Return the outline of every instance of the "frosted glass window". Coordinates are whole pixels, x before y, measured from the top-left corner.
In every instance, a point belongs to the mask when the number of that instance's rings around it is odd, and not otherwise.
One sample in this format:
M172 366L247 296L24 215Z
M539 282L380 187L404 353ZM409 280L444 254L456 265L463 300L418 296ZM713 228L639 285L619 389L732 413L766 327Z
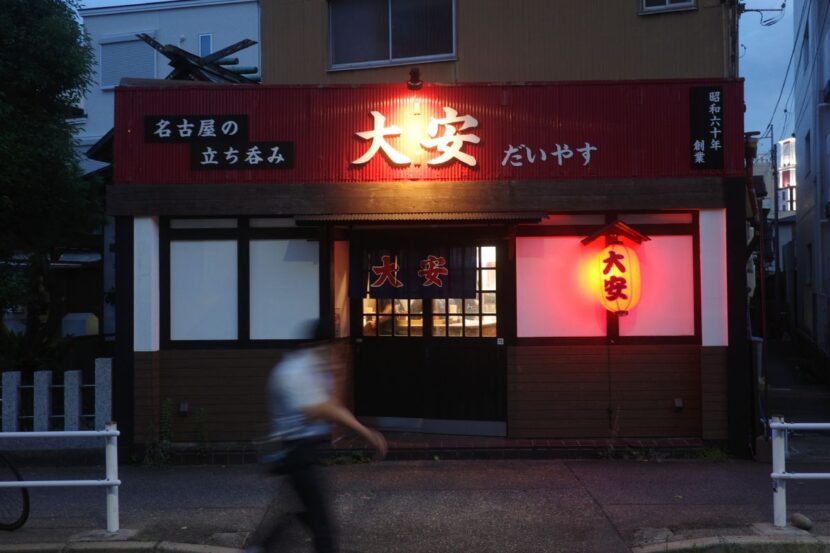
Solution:
M170 340L234 340L238 338L238 306L237 241L225 240L221 241L170 241Z
M306 337L309 320L319 318L319 243L306 240L251 240L250 245L250 339L298 339Z
M517 303L517 336L522 337L597 337L606 335L606 318L605 311L597 297L593 275L595 257L602 248L597 241L588 246L581 245L581 237L571 236L567 237L521 237L516 239Z
M641 277L641 295L639 304L627 315L619 318L619 336L694 336L695 305L694 300L694 253L692 236L652 236L650 241L640 244L636 249L640 263Z

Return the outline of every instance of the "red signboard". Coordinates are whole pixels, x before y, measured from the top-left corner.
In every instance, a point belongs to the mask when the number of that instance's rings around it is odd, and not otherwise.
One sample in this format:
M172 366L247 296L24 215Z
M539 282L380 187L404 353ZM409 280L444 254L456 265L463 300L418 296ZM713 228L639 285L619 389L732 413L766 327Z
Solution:
M549 83L520 85L426 85L419 91L408 90L404 84L324 87L245 86L121 87L116 90L115 184L199 184L393 181L400 180L495 180L607 178L650 178L743 175L743 84L737 80L682 81ZM692 106L691 96L718 92L718 102ZM710 155L718 155L718 164L696 164L703 146ZM711 104L718 108L716 127L705 112ZM715 140L700 134L715 130Z

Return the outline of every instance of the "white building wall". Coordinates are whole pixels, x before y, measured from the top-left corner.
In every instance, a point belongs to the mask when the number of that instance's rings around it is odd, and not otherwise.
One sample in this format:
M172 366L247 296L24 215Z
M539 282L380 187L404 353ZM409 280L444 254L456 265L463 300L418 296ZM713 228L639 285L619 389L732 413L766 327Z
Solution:
M796 244L795 253L798 267L796 325L811 337L820 348L830 354L830 223L828 216L830 161L830 103L826 103L826 94L830 89L830 27L825 26L830 0L796 0L794 4L795 38L794 83L794 132L796 140L797 178Z
M79 133L81 146L91 146L113 127L114 89L101 87L101 44L133 37L138 33L146 33L162 44L171 44L193 53L199 53L199 34L213 34L213 51L218 50L246 38L259 42L259 6L257 0L178 0L169 2L95 8L81 10L85 30L90 35L96 56L96 63L91 86L84 101L87 117ZM232 54L240 60L240 66L260 66L260 50L258 44ZM165 78L172 70L165 56L155 53L155 78ZM153 52L150 46L140 42L141 47ZM122 4L126 3L113 1L108 4Z

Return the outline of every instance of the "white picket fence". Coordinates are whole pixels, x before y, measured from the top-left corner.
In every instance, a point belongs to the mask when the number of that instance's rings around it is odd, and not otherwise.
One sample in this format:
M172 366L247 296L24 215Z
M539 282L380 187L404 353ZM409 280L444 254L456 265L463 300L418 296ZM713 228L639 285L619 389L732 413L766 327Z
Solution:
M31 416L31 424L25 424L26 428L36 432L59 431L76 431L88 429L91 421L94 430L104 430L107 422L112 421L112 360L108 358L95 359L94 384L83 384L81 371L77 370L63 372L63 384L54 384L52 371L35 371L32 384L24 385L20 372L12 371L2 372L2 394L2 432L19 432L21 428L21 420ZM94 413L83 413L83 392L90 393L90 388L94 388ZM61 398L54 398L53 394L63 394L63 415L53 414L54 401ZM32 388L31 395L22 393L25 388Z

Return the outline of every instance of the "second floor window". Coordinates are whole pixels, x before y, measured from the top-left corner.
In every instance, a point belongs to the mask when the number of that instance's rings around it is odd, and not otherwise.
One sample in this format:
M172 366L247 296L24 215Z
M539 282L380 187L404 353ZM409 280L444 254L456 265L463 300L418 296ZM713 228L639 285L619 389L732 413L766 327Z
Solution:
M333 69L390 65L407 63L411 61L425 61L451 59L455 56L454 20L454 0L331 0L329 5L330 41L330 64Z
M645 14L679 10L694 9L696 6L696 0L642 0L641 13Z

